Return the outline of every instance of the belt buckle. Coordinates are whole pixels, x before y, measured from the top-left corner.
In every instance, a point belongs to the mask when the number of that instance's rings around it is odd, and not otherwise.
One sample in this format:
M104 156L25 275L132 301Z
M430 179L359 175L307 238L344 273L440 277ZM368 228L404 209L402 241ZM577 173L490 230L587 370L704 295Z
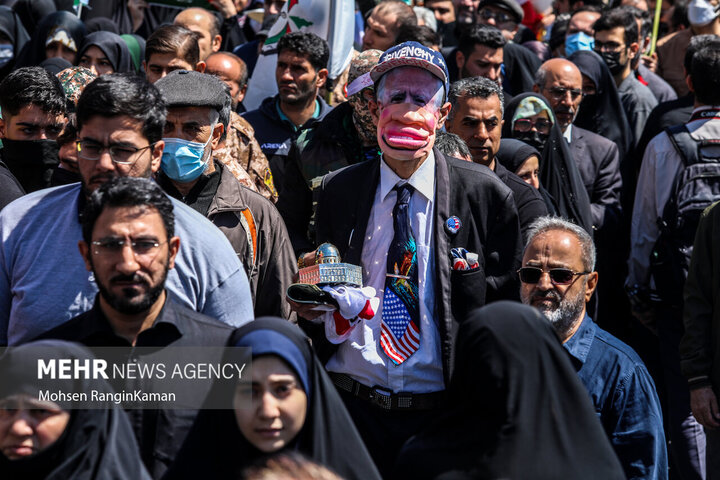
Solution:
M392 404L392 394L391 392L373 387L370 391L369 395L369 399L371 403L377 406L386 410L391 410Z

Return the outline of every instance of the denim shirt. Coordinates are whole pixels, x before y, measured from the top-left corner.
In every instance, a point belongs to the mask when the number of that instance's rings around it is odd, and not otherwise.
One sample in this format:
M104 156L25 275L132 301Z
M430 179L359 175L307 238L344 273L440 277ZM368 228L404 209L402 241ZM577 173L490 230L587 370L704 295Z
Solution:
M577 331L564 345L568 352L581 380L589 392L597 414L629 479L668 479L667 453L660 405L653 381L640 358L630 347L600 328L586 315Z

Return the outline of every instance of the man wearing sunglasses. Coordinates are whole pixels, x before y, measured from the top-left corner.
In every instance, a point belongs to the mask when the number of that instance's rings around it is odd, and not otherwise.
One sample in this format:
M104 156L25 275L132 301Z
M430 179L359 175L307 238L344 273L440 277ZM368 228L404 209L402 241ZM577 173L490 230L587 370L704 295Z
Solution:
M594 271L596 252L592 239L581 227L556 217L542 217L531 226L519 273L521 284L520 294L523 302L539 309L552 324L577 369L578 376L586 387L594 403L598 415L628 478L667 479L667 454L660 406L653 381L643 363L631 348L597 326L586 313L586 305L598 284L598 274Z
M478 24L492 25L499 29L503 34L507 41L512 41L520 28L520 23L523 19L524 13L519 4L514 0L484 0L480 2L477 17Z

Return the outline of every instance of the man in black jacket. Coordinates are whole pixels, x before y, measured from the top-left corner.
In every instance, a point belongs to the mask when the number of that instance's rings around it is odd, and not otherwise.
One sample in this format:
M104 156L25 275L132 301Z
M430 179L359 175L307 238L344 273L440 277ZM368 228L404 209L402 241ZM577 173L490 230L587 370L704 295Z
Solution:
M254 128L256 138L269 162L275 185L281 196L287 159L293 139L302 131L323 118L331 109L318 93L319 89L326 83L328 72L329 48L327 42L313 33L299 31L284 35L278 43L276 78L279 93L273 97L265 98L258 109L246 112L243 116Z
M405 42L385 52L371 74L376 90L376 100L370 103L370 111L377 125L377 137L383 158L353 165L326 176L321 186L317 215L317 239L337 246L344 261L362 266L364 286L374 288L380 298L379 313L366 320L351 319L349 330L338 312L322 315L294 305L302 316L321 322L304 324L313 336L316 347L327 358L327 367L381 472L387 475L402 444L443 409L444 392L451 374L455 331L469 310L500 298L515 297L517 285L515 276L520 254L520 234L517 213L511 191L485 167L446 157L434 148L435 131L443 126L451 105L447 103L448 73L441 55L415 42Z
M496 174L513 193L518 211L523 238L529 226L536 218L547 215L547 207L538 190L507 169L494 159L500 146L503 117L504 98L502 90L497 83L482 77L469 77L453 83L450 89L449 100L452 106L446 126L447 131L458 135L470 148L473 162L486 166Z

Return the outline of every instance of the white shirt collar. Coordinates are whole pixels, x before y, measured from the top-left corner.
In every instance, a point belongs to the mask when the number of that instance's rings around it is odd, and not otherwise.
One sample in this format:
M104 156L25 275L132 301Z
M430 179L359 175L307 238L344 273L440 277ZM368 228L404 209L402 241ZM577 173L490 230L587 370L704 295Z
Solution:
M571 143L571 139L572 131L573 124L571 123L563 133L563 137L567 140L568 144Z
M407 180L400 178L385 162L381 156L380 177L380 197L383 201L391 190L398 184L408 183L428 200L433 202L434 196L435 172L435 158L432 149L428 156L416 171Z

